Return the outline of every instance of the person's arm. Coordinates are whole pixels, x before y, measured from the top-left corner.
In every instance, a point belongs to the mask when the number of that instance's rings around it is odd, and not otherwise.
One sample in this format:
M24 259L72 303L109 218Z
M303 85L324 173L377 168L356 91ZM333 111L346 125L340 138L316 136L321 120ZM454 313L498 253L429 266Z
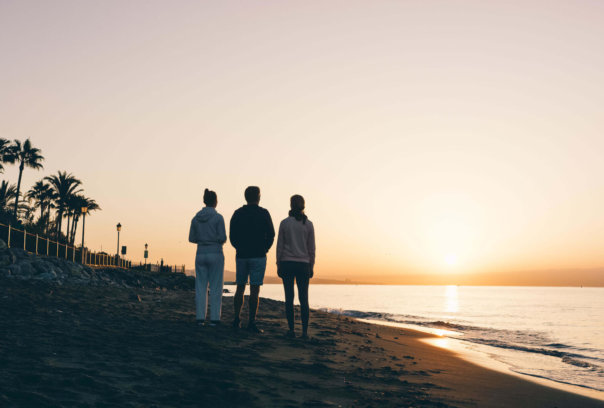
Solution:
M281 267L280 265L283 254L284 244L285 246L284 231L283 222L282 222L279 227L279 228L276 251L277 271L279 277L283 277L281 275Z
M314 227L312 223L309 224L310 228L308 239L307 246L309 252L310 262L310 277L312 278L314 274L314 269L316 249L315 240L315 236Z
M196 225L193 218L193 220L191 222L189 236L189 242L192 243L197 243L197 236Z
M240 241L239 242L240 235L239 237L238 220L238 216L237 212L235 212L232 217L230 221L230 231L229 238L232 246L233 246L236 250L238 246Z
M219 219L217 231L218 231L218 240L220 244L224 244L225 243L227 239L225 227L224 219L221 214L220 216L219 214Z
M270 249L274 241L275 233L274 227L272 221L270 214L267 210L266 212L266 218L267 228L265 237L266 241L265 247L267 253Z

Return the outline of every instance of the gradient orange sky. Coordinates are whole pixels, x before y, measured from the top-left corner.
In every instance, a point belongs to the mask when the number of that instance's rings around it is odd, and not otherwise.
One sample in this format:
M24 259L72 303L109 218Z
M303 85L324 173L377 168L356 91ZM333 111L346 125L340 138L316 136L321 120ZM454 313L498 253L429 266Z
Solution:
M262 188L262 205L271 212L275 225L287 215L289 195L302 194L317 232L317 276L337 278L375 277L382 274L493 273L511 270L592 268L604 266L604 2L595 1L491 1L209 1L205 1L0 1L0 138L30 139L46 156L45 170L24 172L24 186L58 170L67 170L83 180L86 194L97 200L103 209L86 220L86 243L90 248L116 251L116 223L123 224L121 239L133 261L142 260L144 242L149 242L151 261L193 265L195 247L187 242L190 219L200 207L203 187L214 189L227 224L233 211L243 203L243 188L252 184ZM225 245L226 268L234 271L234 249ZM14 165L0 177L17 182ZM275 274L273 249L269 254L269 274Z

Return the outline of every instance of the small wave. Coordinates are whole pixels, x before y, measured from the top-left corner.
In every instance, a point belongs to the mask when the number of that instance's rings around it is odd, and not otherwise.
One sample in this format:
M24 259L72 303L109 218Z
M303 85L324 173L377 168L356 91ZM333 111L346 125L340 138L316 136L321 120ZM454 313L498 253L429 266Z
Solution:
M423 325L437 328L439 327L443 327L448 329L452 329L458 331L465 331L475 329L479 329L474 327L447 322L441 321L434 321L432 322L424 322Z
M466 338L465 341L486 345L494 347L507 349L535 353L557 357L561 357L560 358L571 355L574 357L583 357L579 355L575 355L560 351L556 350L552 350L540 347L533 347L525 346L517 344L508 343L504 341L494 339L476 338Z
M552 376L542 375L525 371L520 369L512 369L515 373L526 375L537 378L541 378L546 380L553 381L558 383L571 385L587 389L599 391L604 391L604 389L597 386L592 386L571 381L559 379Z
M557 343L552 343L544 345L548 347L559 348L568 348L572 346L570 346L565 344Z
M421 323L422 318L418 316L408 315L395 315L387 313L373 312L369 312L354 310L347 310L328 308L323 308L319 310L327 312L351 317L356 318L374 320L382 320L392 322L398 322L403 323L416 324Z
M592 369L596 370L600 369L600 367L596 365L588 363L588 362L569 357L570 356L565 356L562 358L562 362L575 366L579 367Z

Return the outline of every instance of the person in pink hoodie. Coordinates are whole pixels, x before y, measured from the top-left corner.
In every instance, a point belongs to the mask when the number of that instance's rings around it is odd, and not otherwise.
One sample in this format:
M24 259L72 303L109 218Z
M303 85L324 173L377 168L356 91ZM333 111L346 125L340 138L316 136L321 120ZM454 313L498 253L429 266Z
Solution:
M301 311L302 329L302 338L308 339L309 303L308 297L309 281L314 275L315 253L315 236L313 224L304 213L305 205L304 198L300 195L293 195L290 200L290 207L289 216L281 222L279 228L276 254L277 258L278 276L282 279L285 292L285 310L289 328L287 337L295 338L294 323L294 280L297 285Z

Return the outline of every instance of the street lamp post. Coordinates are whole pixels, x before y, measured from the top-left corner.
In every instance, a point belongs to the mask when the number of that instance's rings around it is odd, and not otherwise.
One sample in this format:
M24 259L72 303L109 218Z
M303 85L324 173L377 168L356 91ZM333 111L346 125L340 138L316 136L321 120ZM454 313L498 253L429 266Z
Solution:
M81 247L82 257L82 264L85 264L86 258L84 246L85 228L85 218L87 213L88 207L85 206L81 208L81 212L83 217L82 232L82 243Z
M117 229L117 249L116 254L119 259L119 240L121 228L122 227L121 223L118 223L116 227Z
M148 245L149 244L145 243L145 250L144 255L145 265L146 267L146 264L148 256Z

